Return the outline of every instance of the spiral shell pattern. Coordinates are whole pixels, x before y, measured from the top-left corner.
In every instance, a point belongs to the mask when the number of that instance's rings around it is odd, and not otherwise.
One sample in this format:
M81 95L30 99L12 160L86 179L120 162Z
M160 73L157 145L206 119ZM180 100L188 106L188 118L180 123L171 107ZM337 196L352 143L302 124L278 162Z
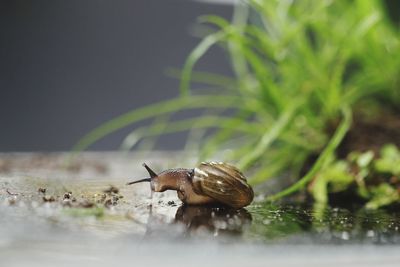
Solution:
M193 184L193 188L196 193L208 196L216 200L216 201L235 208L241 208L250 204L254 197L254 193L242 172L235 167L226 163L220 162L204 162L195 168L192 180Z

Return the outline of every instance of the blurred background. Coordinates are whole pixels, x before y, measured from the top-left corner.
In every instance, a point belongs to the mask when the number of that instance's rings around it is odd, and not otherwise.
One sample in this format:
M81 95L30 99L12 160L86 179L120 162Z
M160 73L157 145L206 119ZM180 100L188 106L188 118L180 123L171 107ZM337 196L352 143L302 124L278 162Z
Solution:
M214 14L230 19L233 8L229 0L202 1L174 0L122 0L116 1L94 0L72 0L68 1L52 0L0 0L0 30L1 34L0 53L0 152L13 151L61 151L68 150L86 133L103 122L130 110L173 97L178 95L179 79L166 75L166 70L170 68L181 69L189 53L200 40L194 30L198 16L206 14ZM219 49L213 48L195 67L199 70L204 70L224 74L229 73L228 61L225 54ZM122 140L132 129L128 127L97 142L91 149L98 150L113 150L118 148ZM178 149L182 143L180 138L168 137L157 145L160 149ZM399 1L387 0L389 12L395 21L399 21Z
M122 0L116 1L94 0L80 1L41 0L37 1L21 0L0 0L0 30L1 34L0 53L0 152L13 151L59 151L68 150L86 133L103 122L127 111L179 95L179 80L165 74L168 68L181 69L187 56L200 40L194 33L197 17L206 14L216 14L229 19L233 10L228 1L213 1L163 0ZM197 68L222 73L227 73L227 61L224 54L218 49L213 49L199 63ZM113 150L118 148L123 138L131 129L127 128L105 138L90 148L96 150ZM180 143L179 138L168 138L160 144L160 148L177 148Z

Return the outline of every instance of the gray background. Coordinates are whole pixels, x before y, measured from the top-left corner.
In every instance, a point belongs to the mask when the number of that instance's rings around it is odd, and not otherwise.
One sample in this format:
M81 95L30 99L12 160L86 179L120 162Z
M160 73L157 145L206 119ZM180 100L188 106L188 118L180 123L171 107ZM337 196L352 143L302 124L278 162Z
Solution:
M115 0L71 0L66 1L54 0L45 0L28 1L14 0L6 1L0 0L0 27L1 33L0 54L0 151L51 151L68 150L83 135L101 123L134 108L177 96L179 81L166 75L165 70L170 67L181 68L188 54L200 40L191 33L198 16L206 14L217 14L230 19L233 7L226 5L216 5L185 0ZM224 54L218 49L213 49L205 60L201 60L199 68L224 73L227 68L227 61ZM90 149L103 150L116 149L130 128L107 137L95 145ZM180 143L180 138L170 138L160 144L160 148L176 148Z

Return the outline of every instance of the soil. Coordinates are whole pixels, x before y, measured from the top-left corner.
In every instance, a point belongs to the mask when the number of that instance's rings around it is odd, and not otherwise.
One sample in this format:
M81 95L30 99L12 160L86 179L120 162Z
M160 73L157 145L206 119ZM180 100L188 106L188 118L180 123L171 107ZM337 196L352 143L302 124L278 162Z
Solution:
M337 153L340 158L345 158L350 152L355 151L363 152L369 150L373 150L377 154L382 146L389 143L394 144L400 147L400 112L393 110L383 110L373 115L368 115L360 111L355 113L352 126L339 148Z
M336 156L340 159L346 159L349 154L354 151L363 152L372 150L377 158L381 148L386 144L394 144L400 147L400 111L395 109L388 109L371 112L360 108L353 116L353 122L351 128L340 145L336 152ZM329 194L329 205L352 210L357 210L365 204L366 200L356 195L356 187L351 187L343 192ZM308 157L300 173L300 176L305 175L318 158L319 154L313 154ZM400 181L391 181L385 178L378 177L369 180L369 184L374 183L387 182L400 189ZM311 196L306 192L301 192L293 198L301 199L305 202L311 203L313 201ZM332 135L340 122L336 121L332 123L327 131ZM387 207L388 210L400 210L400 205L397 204Z

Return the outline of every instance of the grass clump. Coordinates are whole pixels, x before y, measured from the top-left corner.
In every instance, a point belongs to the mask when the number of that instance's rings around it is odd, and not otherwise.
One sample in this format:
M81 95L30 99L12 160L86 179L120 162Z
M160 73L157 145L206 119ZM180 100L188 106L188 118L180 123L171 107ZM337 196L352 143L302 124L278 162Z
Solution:
M358 197L360 202L365 202L365 207L369 209L375 209L400 202L400 194L397 188L400 188L400 151L394 144L387 144L377 153L371 150L363 152L354 151L348 155L347 159L336 159L332 158L329 164L322 168L313 179L308 188L319 206L328 204L328 195L338 195L342 192L352 193L353 195Z
M386 13L384 2L379 0L331 1L250 0L235 9L232 22L216 16L203 16L200 21L212 26L213 31L202 40L189 56L182 71L180 93L179 97L129 112L106 123L89 133L75 146L76 151L85 149L96 141L110 133L144 119L164 116L147 127L135 130L126 140L125 145L130 148L143 138L178 131L201 132L191 141L200 144L199 160L208 159L226 150L231 152L223 154L221 159L235 163L239 168L252 174L250 181L253 185L261 183L268 179L289 173L293 177L301 177L293 185L269 198L274 200L304 189L324 169L331 163L336 151L351 128L360 108L371 106L399 111L400 97L399 83L400 71L400 30L393 25ZM224 77L218 74L193 71L196 63L213 46L221 46L227 53L235 77ZM172 113L188 109L206 109L207 115L179 121L170 121ZM191 88L191 81L200 82L217 89L211 95ZM312 155L319 155L304 177L300 175L306 161ZM312 191L315 197L324 201L324 184L314 186L321 192ZM340 165L333 167L332 172L344 168ZM340 183L348 183L346 174ZM230 115L221 115L226 110L231 110Z

